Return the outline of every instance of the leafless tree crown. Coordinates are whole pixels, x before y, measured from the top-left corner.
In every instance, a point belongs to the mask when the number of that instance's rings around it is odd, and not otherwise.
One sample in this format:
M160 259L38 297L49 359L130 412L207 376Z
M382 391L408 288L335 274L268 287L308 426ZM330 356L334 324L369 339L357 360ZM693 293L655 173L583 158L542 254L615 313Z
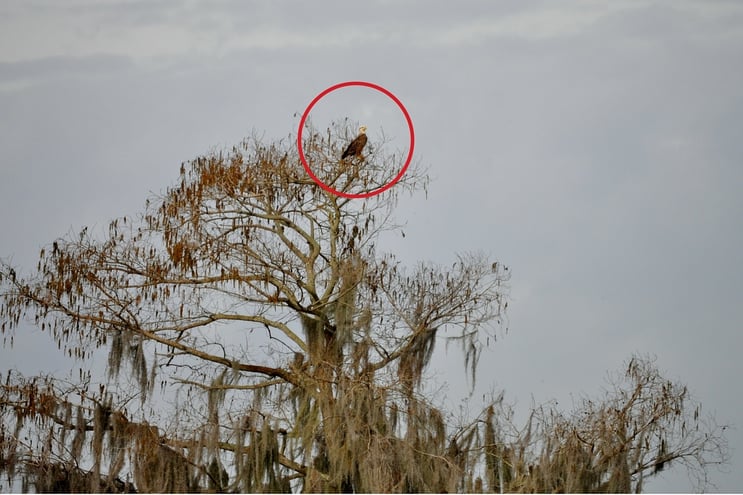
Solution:
M584 403L572 417L544 408L535 409L525 429L516 429L501 399L493 401L474 421L457 420L425 394L424 380L438 340L450 339L461 345L464 366L474 382L483 344L493 341L507 304L508 268L480 254L461 254L447 267L422 262L411 270L377 247L382 231L400 229L391 218L400 193L425 189L428 177L417 163L391 191L363 200L350 200L325 191L308 177L290 140L269 145L252 138L229 150L200 157L182 166L179 183L149 202L141 217L114 220L102 240L85 230L42 248L36 272L24 279L8 264L0 265L0 320L5 344L10 346L27 319L54 338L60 350L83 363L104 350L108 356L106 378L81 370L78 381L42 376L26 378L10 371L0 389L0 471L27 491L252 491L640 491L644 479L673 462L689 462L701 469L724 458L722 439L689 403L685 388L662 379L648 359L633 358L622 381L604 401ZM338 159L349 129L337 126L322 134L308 128L303 150L316 176L336 190L353 193L374 191L398 175L401 158L372 146L366 156Z

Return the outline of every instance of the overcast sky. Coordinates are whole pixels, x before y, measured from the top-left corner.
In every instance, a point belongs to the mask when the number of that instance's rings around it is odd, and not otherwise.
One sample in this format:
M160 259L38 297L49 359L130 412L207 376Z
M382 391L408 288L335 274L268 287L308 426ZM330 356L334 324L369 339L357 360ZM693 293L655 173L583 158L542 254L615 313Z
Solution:
M177 181L180 163L258 132L269 142L296 132L298 116L317 93L341 81L365 80L388 88L406 105L416 127L416 158L429 167L434 179L429 192L401 201L398 218L408 221L405 238L392 237L384 247L411 264L421 259L449 264L457 252L482 250L512 268L508 331L482 359L480 385L504 390L517 409L554 399L569 410L572 397L599 394L607 372L617 370L633 352L651 353L669 378L681 380L719 421L738 425L729 435L734 458L727 473L712 472L712 481L723 491L743 489L743 397L741 393L743 324L743 3L735 1L629 1L316 2L6 1L0 3L0 256L30 271L42 245L86 225L103 230L114 217L138 213L147 198ZM325 102L320 120L348 118L368 125L371 143L384 133L394 146L405 148L408 139L401 115L376 93L358 89ZM0 350L1 369L14 365L27 372L48 337L30 332L17 335L14 350ZM684 470L674 469L646 487L652 490L690 490ZM439 366L454 391L465 381L457 364L448 375L446 361L460 355L439 353ZM54 372L54 358L42 358Z

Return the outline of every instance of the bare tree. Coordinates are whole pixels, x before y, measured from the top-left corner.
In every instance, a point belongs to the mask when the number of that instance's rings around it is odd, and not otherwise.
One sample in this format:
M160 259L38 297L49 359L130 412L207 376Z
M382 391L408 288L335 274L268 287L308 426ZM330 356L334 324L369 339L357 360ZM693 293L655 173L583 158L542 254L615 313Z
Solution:
M712 418L701 416L701 405L691 398L685 386L663 378L650 357L634 356L628 362L625 372L611 376L605 398L599 400L583 399L571 414L563 414L553 405L534 407L523 429L516 428L511 421L512 411L504 405L502 395L487 408L478 421L462 431L472 457L469 462L476 465L484 451L484 477L486 488L493 492L641 493L645 481L674 463L685 466L696 482L698 490L708 486L708 467L727 462L727 444L723 434L726 427L715 424Z
M450 338L462 345L464 366L474 379L480 351L497 330L505 304L509 268L478 254L460 255L448 268L425 264L406 270L392 254L378 252L379 233L400 227L391 219L399 193L427 187L425 172L416 164L392 190L364 200L349 200L323 190L307 176L292 145L282 142L266 145L253 138L228 151L204 156L182 166L180 182L150 203L139 219L115 219L101 241L85 230L42 249L36 273L24 279L8 264L0 264L0 318L2 332L12 338L26 318L53 337L62 351L84 362L100 349L108 353L107 378L82 371L76 384L51 377L25 378L10 372L0 390L0 471L39 491L431 491L629 490L670 460L693 458L704 466L707 442L691 429L699 418L678 428L678 418L685 417L685 394L659 386L653 369L636 360L629 366L637 391L617 389L612 402L576 418L546 417L536 427L508 439L502 426L508 415L495 401L474 423L456 424L424 394L423 382L437 339ZM347 130L337 127L322 135L309 129L304 151L317 176L337 190L353 193L373 191L396 177L402 163L377 151L341 162L337 136Z

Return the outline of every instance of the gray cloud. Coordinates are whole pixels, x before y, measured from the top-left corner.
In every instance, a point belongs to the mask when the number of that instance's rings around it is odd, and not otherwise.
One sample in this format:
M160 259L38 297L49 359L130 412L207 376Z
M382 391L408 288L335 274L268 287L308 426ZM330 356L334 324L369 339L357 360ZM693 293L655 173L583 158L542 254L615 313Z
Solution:
M102 229L112 217L138 212L147 196L174 182L180 163L216 146L227 146L256 130L272 140L295 131L300 113L314 95L335 82L360 78L382 84L401 98L415 120L418 158L430 166L433 177L429 197L402 198L398 216L409 221L405 238L387 237L385 247L408 261L450 262L456 251L483 249L513 268L509 329L483 359L481 390L503 387L521 408L554 398L567 407L574 396L599 391L605 371L618 368L633 351L656 353L660 367L686 384L723 421L740 421L737 379L743 372L736 350L741 349L743 238L739 224L743 210L740 130L743 126L742 7L738 2L676 2L666 5L653 2L612 3L484 2L450 3L370 2L363 11L344 2L294 4L235 2L184 5L163 2L4 4L0 31L0 187L0 253L29 268L34 266L39 246L86 224ZM441 347L439 372L454 392L463 389L464 377ZM674 471L649 487L658 490L689 490L683 471ZM721 490L734 490L742 484L737 456L731 473L713 477ZM346 101L329 102L323 114L360 119ZM740 429L729 437L734 447L743 445ZM388 113L369 113L384 122Z
M85 78L99 76L112 76L131 68L132 62L128 57L121 55L113 55L95 54L81 57L57 56L11 62L0 62L0 89L13 89L30 84L62 78Z

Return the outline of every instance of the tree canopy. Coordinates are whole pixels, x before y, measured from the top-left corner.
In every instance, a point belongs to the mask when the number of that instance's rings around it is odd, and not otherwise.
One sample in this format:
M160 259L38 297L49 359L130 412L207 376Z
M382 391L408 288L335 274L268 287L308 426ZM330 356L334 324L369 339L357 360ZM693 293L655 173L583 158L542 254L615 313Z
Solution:
M679 384L663 379L649 358L634 356L604 399L583 402L569 415L547 407L535 408L523 429L516 427L502 397L496 397L474 418L456 418L426 393L425 379L437 341L449 339L462 349L462 365L474 382L479 357L486 344L494 342L508 303L509 268L481 253L459 254L446 267L424 262L408 268L380 247L380 233L401 228L393 219L399 193L425 190L428 179L420 164L414 164L400 182L387 192L363 200L343 198L324 190L307 177L291 139L268 144L249 138L231 149L202 156L181 166L179 183L149 201L140 217L113 220L105 237L84 230L42 248L36 270L26 277L7 263L0 264L0 323L8 346L29 321L54 338L60 350L82 363L78 382L47 376L24 377L10 370L0 389L0 473L38 491L388 491L633 491L674 460L687 463L703 476L707 465L724 460L724 438ZM303 149L316 175L337 190L352 193L374 191L396 176L401 165L395 156L374 149L366 156L338 160L348 130L339 125L324 134L308 129ZM107 352L106 377L85 367L93 355Z

